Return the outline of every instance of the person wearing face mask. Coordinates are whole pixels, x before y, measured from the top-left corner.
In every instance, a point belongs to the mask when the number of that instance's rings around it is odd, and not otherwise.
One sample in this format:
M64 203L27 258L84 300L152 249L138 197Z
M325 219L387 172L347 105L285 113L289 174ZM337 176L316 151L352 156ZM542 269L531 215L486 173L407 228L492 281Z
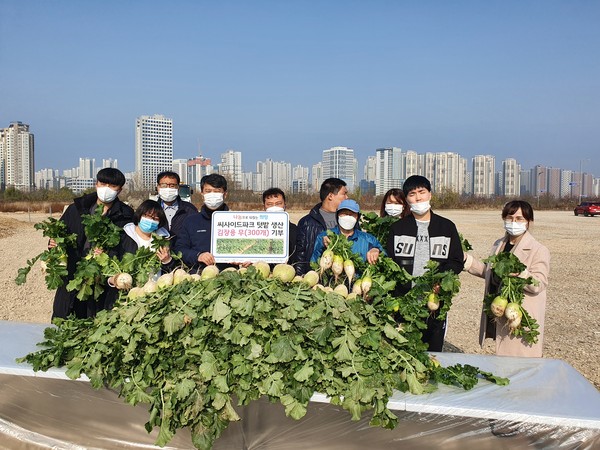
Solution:
M158 201L163 209L167 219L167 226L165 227L174 240L180 232L184 221L188 216L198 212L197 208L190 202L182 200L179 194L180 177L176 172L170 171L165 171L157 174L157 185Z
M73 203L67 207L60 219L66 224L66 233L75 233L77 237L76 246L67 249L68 259L67 268L68 274L62 287L58 288L54 298L52 318L65 318L72 314L80 318L93 317L101 303L94 300L83 302L76 299L77 292L68 292L65 287L73 277L77 263L92 250L86 237L82 219L82 215L94 214L98 206L102 206L104 214L116 225L122 227L133 220L134 213L133 209L121 201L118 197L126 181L122 172L115 168L104 168L99 171L96 178L96 192L84 195L74 199ZM56 246L55 241L49 240L49 248Z
M174 244L174 251L181 253L183 261L192 273L200 272L205 266L215 264L215 260L210 248L211 242L211 223L213 211L229 211L229 207L224 203L227 195L227 180L220 174L209 174L201 178L201 192L204 203L198 213L190 214L183 222L180 232ZM226 264L217 264L221 270L232 265Z
M418 175L414 175L407 178L403 185L403 192L410 208L411 214L391 225L386 247L387 253L401 267L414 276L419 276L425 273L426 264L431 260L439 262L439 272L450 271L459 274L463 268L463 254L458 232L453 222L432 212L430 207L431 193L431 184L427 178ZM442 352L446 328L446 321L437 319L437 312L430 314L427 320L427 329L423 331L422 341L427 343L429 351ZM404 295L411 289L411 282L396 286L395 294L399 296Z
M343 235L352 242L352 251L361 256L364 260L370 264L376 264L380 254L385 251L375 236L372 235L359 229L358 225L360 217L360 209L358 203L351 199L346 199L339 204L336 212L336 216L338 225L331 229L334 233ZM311 258L311 262L317 262L327 247L328 243L326 237L327 231L323 231L317 236L313 252Z
M398 188L392 188L385 193L380 206L380 217L394 217L400 219L405 217L411 213L410 209L403 191Z
M511 356L542 357L546 300L550 260L550 254L547 248L533 237L529 230L534 218L533 208L527 201L515 200L505 204L501 212L505 234L493 244L491 254L495 255L504 252L512 252L526 267L523 273L513 275L522 278L532 277L538 284L525 286L525 296L523 302L523 307L539 324L539 330L538 343L531 345L525 343L521 338L510 335L506 318L502 317L495 320L489 320L486 314L482 311L480 330L480 342L482 346L486 338L495 339L496 355ZM490 267L466 252L464 270L474 275L485 279L485 294L496 294L500 292L500 286Z
M295 267L297 275L303 275L310 270L310 260L312 256L317 235L322 232L337 226L336 215L337 208L342 201L348 199L348 190L346 186L346 182L338 178L327 178L321 185L319 193L321 202L315 205L306 216L302 217L298 223L295 249L296 261Z
M262 195L262 198L265 211L270 212L283 212L286 208L286 203L285 194L280 188L271 188L264 191ZM289 221L288 226L288 259L287 264L294 265L296 259L295 254L295 249L297 230L297 225Z
M158 202L151 200L146 200L137 208L134 214L133 222L126 224L123 228L123 234L117 250L117 255L120 260L127 253L135 254L140 247L150 248L153 240L153 235L169 238L170 234L166 228L167 224L167 218L161 206ZM172 271L178 263L171 256L169 247L161 247L156 251L156 256L161 262L161 268L160 273L153 275L158 275ZM112 308L117 297L117 292L114 286L114 281L113 277L109 277L108 284L113 290L109 293L105 302L105 309Z

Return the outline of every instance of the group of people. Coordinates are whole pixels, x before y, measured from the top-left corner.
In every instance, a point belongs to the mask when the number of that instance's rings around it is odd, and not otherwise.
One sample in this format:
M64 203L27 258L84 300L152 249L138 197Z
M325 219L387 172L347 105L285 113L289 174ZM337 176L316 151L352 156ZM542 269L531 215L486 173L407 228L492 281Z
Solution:
M349 198L346 183L338 178L325 179L320 188L320 201L296 224L289 223L288 263L294 266L298 275L308 273L311 262L316 262L328 245L327 230L343 235L352 242L352 249L370 264L375 264L381 254L386 254L410 274L416 276L423 274L430 259L438 262L440 271L451 271L458 274L464 270L485 279L485 294L496 293L499 289L490 267L470 254L463 252L459 234L454 222L431 211L431 183L423 176L414 175L406 179L401 189L390 189L383 197L379 216L391 216L398 219L391 224L387 242L381 243L373 236L360 229L360 208L357 202ZM68 266L69 276L73 275L77 262L92 250L86 238L82 221L83 214L93 214L99 204L103 206L103 214L124 231L121 242L113 252L120 255L129 252L133 253L141 246L150 246L154 235L171 238L171 246L158 248L157 255L164 271L171 271L175 266L170 250L180 253L183 262L191 272L200 272L205 266L216 264L210 247L212 214L216 211L227 211L227 180L220 174L205 175L201 181L202 204L199 210L190 202L182 201L178 194L180 179L177 173L169 171L157 175L158 201L146 200L135 211L117 198L125 183L125 177L118 169L108 168L98 172L95 192L75 199L61 217L70 233L77 233L77 246L69 250ZM480 343L487 337L496 339L496 353L500 355L542 356L543 329L550 256L547 248L534 239L529 230L534 218L530 203L515 199L504 206L501 216L504 223L505 234L493 244L492 253L513 252L527 268L519 277L533 277L537 284L526 287L524 306L540 325L538 343L526 346L521 339L511 336L502 318L492 324L482 311ZM53 317L66 317L71 314L81 317L92 317L98 309L110 309L114 303L114 293L103 302L78 302L74 294L63 287L58 289L54 299ZM446 320L439 320L434 312L429 318L422 336L430 351L442 351L447 324ZM281 189L271 188L262 193L263 206L266 211L286 211L285 193ZM411 288L411 283L396 287L396 295L405 295ZM228 264L217 264L222 268L244 264L232 262Z

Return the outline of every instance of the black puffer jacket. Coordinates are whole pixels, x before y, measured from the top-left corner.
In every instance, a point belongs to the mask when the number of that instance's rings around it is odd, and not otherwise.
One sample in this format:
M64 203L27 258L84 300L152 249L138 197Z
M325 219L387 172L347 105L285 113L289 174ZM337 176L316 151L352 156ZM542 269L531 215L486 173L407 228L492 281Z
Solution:
M300 219L297 226L295 257L295 266L297 275L303 275L310 270L310 259L312 255L317 235L327 229L324 218L319 211L323 203L319 203L310 210L309 214Z
M73 233L77 234L76 248L68 249L68 275L63 286L57 289L54 300L52 319L56 317L65 318L71 314L81 318L95 316L96 312L106 308L104 295L98 301L92 300L82 302L76 298L77 292L67 292L66 287L67 283L73 279L77 263L90 251L90 245L85 235L84 228L81 218L85 214L93 214L97 205L97 193L91 193L75 199L73 203L65 211L60 219L67 225L67 233ZM106 214L114 224L122 228L126 224L133 221L134 210L117 198ZM110 257L113 254L109 252Z

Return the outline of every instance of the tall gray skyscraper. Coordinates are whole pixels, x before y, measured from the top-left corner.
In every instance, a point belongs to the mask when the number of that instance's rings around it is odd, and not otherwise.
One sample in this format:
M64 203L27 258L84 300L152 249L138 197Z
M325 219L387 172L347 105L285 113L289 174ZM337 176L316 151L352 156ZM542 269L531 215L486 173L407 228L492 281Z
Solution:
M34 174L34 136L29 130L29 125L18 122L13 122L6 128L0 129L0 188L13 187L20 190L27 191L33 190L35 181Z
M152 116L141 116L136 119L136 149L135 153L136 189L150 189L154 187L156 183L156 177L161 171L172 170L173 156L173 128L172 119L167 118L162 115L154 115Z

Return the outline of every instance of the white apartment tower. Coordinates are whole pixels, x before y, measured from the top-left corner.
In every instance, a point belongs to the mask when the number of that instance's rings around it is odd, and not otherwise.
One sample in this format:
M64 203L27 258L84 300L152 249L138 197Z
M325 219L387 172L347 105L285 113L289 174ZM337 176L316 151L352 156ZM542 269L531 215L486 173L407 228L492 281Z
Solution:
M438 152L433 155L433 164L432 177L429 178L432 184L432 189L437 192L447 190L461 194L465 192L466 188L466 160L457 153L451 152Z
M29 130L29 125L18 122L12 122L8 127L0 130L0 188L13 187L19 190L26 191L33 190L35 186L34 167L34 136Z
M172 163L172 171L178 174L180 178L180 184L188 184L188 178L187 174L188 160L186 159L174 159Z
M419 155L414 151L410 150L405 153L404 160L404 165L405 169L404 178L407 178L412 175L422 175L421 170L419 166Z
M520 176L521 171L520 166L514 158L507 158L502 163L502 194L508 197L516 197L520 196L521 187Z
M94 179L96 175L96 166L94 158L79 158L79 165L78 178L83 179Z
M396 188L401 188L404 181L404 167L402 153L401 149L396 147L382 148L376 150L376 158L375 195L384 195L389 189Z
M138 177L138 181L142 189L152 189L156 184L156 178L159 173L163 171L172 170L173 154L173 126L172 119L167 118L162 115L154 115L152 116L141 116L136 119L136 139L135 170Z
M291 163L285 162L278 162L268 159L265 161L259 161L256 165L256 172L263 175L260 177L261 185L255 187L255 191L262 191L274 187L281 189L285 192L289 191L292 185L292 172Z
M242 155L240 151L228 150L226 152L221 154L221 162L218 166L218 173L224 176L232 186L228 186L230 189L242 187Z
M292 168L292 194L304 193L308 193L309 187L309 170L307 166L297 165Z
M323 166L322 161L313 165L311 171L311 188L312 192L319 193L322 182L326 179L323 176Z
M334 177L344 180L346 182L348 191L352 191L356 184L356 180L357 162L354 156L354 150L346 147L338 146L323 151L322 163L323 167L323 180Z
M494 183L495 171L495 157L491 155L478 155L472 158L473 171L472 172L472 180L473 184L472 193L474 196L489 197L495 194L495 187Z

